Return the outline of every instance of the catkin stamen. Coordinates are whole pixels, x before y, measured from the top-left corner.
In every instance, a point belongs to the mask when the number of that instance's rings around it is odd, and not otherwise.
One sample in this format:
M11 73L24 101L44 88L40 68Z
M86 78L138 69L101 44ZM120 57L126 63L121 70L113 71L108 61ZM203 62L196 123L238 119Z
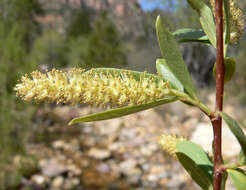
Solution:
M178 151L177 148L177 143L181 141L185 141L186 139L182 137L178 137L177 135L171 135L165 134L163 135L159 138L158 144L159 143L161 145L162 149L166 152L171 156L176 159L177 159L176 152Z
M170 94L165 84L167 83L154 77L146 77L144 72L141 76L139 80L136 80L132 72L124 71L120 73L116 72L114 73L107 71L101 71L101 72L93 70L85 71L81 69L73 69L66 71L62 71L53 69L53 70L45 74L38 71L31 72L30 76L26 75L21 78L21 83L17 84L15 88L17 96L21 97L24 101L32 101L39 102L44 101L60 103L68 103L72 104L85 103L96 106L113 106L136 105L145 103L166 97Z

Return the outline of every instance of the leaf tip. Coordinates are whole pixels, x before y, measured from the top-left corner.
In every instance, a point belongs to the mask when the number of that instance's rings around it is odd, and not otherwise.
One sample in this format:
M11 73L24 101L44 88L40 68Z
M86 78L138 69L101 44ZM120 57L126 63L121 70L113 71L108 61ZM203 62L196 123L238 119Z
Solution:
M73 118L70 122L69 120L68 126L70 126L76 123L76 122Z
M156 26L160 25L158 24L161 23L161 17L162 16L158 15L156 21Z

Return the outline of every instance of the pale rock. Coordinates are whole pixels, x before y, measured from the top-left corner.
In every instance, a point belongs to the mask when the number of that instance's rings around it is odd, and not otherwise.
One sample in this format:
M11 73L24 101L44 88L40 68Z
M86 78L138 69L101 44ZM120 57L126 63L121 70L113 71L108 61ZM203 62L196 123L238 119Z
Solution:
M122 150L126 149L123 147L125 146L124 143L120 142L116 142L112 144L109 144L108 147L110 151L122 152L120 150L124 149Z
M120 138L123 140L124 139L135 139L137 135L137 131L136 128L128 129L130 128L125 128L121 130L121 134Z
M199 122L197 118L198 117L191 117L191 118L185 121L183 125L184 125L186 129L194 129L196 127Z
M88 134L92 133L93 129L93 127L91 127L92 124L89 124L90 126L86 126L82 128L83 133L87 133Z
M138 168L134 168L130 170L129 169L126 173L125 171L125 175L127 175L129 179L127 180L132 184L139 184L139 181L141 177L141 173L142 173L140 169Z
M86 138L87 139L83 141L83 143L83 145L91 147L95 146L96 142L96 139L93 137L89 136ZM84 138L84 136L82 136L81 139L83 140Z
M65 189L74 189L74 187L79 185L80 184L80 180L77 178L70 178L72 179L68 178L70 179L66 179L64 184L63 187Z
M141 164L141 167L143 171L148 171L150 167L150 164L148 163L145 163Z
M187 106L187 109L185 109L185 114L184 112L185 115L190 117L191 118L196 118L197 119L201 117L201 113L200 110L195 107L193 107Z
M64 148L65 144L66 145L65 141L61 140L56 140L58 141L54 141L52 144L52 147L56 149L59 149Z
M38 161L38 167L41 168L43 168L46 164L47 166L47 162L48 162L46 159L42 159Z
M162 165L154 165L150 168L149 172L153 174L163 174L161 173L165 172L165 167Z
M157 143L156 142L154 143L150 143L143 146L142 146L140 150L142 155L147 156L151 156L154 152L158 150L159 147Z
M33 176L32 176L31 180L35 183L39 185L41 185L45 183L45 181L46 181L44 176L40 175L35 175Z
M80 180L78 178L74 178L70 180L72 185L75 186L79 185L80 184Z
M102 160L110 157L111 156L111 152L109 150L105 149L91 148L88 153L89 156L93 158Z
M57 176L59 177L54 178L54 181L53 179L51 186L52 184L52 187L58 188L62 186L64 182L64 178L61 176Z
M211 145L213 138L213 129L211 124L209 123L201 123L199 124L198 124L195 130L192 135L191 140L193 142L202 146L204 150L208 151L211 155L212 153L212 145ZM223 122L222 137L222 148L223 156L227 158L232 158L239 154L239 153L241 149L239 144L235 137L231 132L229 129L229 128L225 122Z
M58 140L53 142L52 145L53 148L58 149L62 149L72 151L78 151L80 147L79 146L78 140L74 139L69 143L68 143L62 140Z
M175 173L175 175L172 175L170 179L168 181L166 185L168 188L166 189L177 189L177 190L181 189L182 185L183 187L185 183L189 178L190 180L190 176L186 173L183 171L184 172Z
M67 169L71 172L76 175L80 175L82 172L82 170L74 165L75 164L71 164L67 166Z
M97 170L102 173L109 173L110 171L111 170L109 165L105 163L102 163L97 166Z
M148 180L149 181L154 182L158 180L158 176L154 174L149 174L147 178Z
M119 164L122 173L126 173L130 170L136 167L137 163L138 162L134 159L130 159L126 160L120 163L120 166Z
M72 111L70 106L65 106L65 105L63 106L58 106L52 109L52 114L53 114L55 118L54 119L63 121L67 121L71 119L73 117L77 115L75 111L75 114L73 110Z
M44 176L55 177L63 173L68 171L68 168L65 166L61 164L51 160L52 161L47 162L41 169L42 173Z
M104 135L111 136L112 134L116 134L119 130L122 125L122 120L121 118L117 118L115 119L102 121L99 123L98 123L97 127L99 131L100 135Z
M79 142L77 139L72 139L70 143L69 142L68 150L75 151L75 152L79 150L80 149Z

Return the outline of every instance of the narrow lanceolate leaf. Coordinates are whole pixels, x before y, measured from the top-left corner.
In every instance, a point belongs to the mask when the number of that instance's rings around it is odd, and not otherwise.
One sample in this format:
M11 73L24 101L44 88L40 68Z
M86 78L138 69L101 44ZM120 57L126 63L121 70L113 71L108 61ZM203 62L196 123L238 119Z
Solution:
M224 14L225 20L224 18L225 22L225 34L224 41L224 45L228 44L230 41L230 5L229 0L223 0L224 13L226 14Z
M177 143L177 148L178 152L185 154L187 156L195 162L195 164L202 169L204 173L207 177L209 180L211 184L212 182L212 180L213 164L209 158L206 152L198 145L189 141L181 141Z
M183 29L179 29L176 31L172 33L172 34L179 43L192 42L197 42L201 43L210 44L210 42L207 36L202 29L197 29L185 28Z
M185 169L189 174L194 181L204 190L212 190L212 184L210 180L201 168L190 158L185 154L180 152L176 153L176 154L180 162Z
M123 107L110 110L85 116L76 118L70 121L69 124L70 125L83 122L88 122L104 120L111 119L119 117L124 116L135 113L141 111L149 109L157 106L160 105L176 101L178 99L175 97L171 97L167 98L155 101L145 104L140 105Z
M221 190L225 190L226 188L226 184L228 177L228 173L226 172L224 172L222 178Z
M238 164L241 165L246 165L246 157L242 149L241 150L238 157Z
M131 74L134 78L134 79L138 81L143 77L143 73L145 78L150 78L150 77L155 79L156 81L157 82L163 80L163 78L159 76L154 74L146 73L135 71L122 69L112 68L94 68L90 70L89 71L89 72L100 73L109 73L113 75L121 75L123 73L131 73Z
M170 87L174 88L175 89L180 91L184 91L184 88L182 84L176 77L172 72L169 67L169 66L166 61L165 59L157 59L156 64L156 68L158 73L162 76L165 81L169 81Z
M195 88L193 82L186 66L183 60L183 58L177 42L174 38L173 36L166 28L163 24L159 15L156 22L156 27L158 40L161 52L163 57L166 61L167 65L168 65L170 70L173 74L182 84L187 93L194 98L196 97Z
M200 22L203 29L206 34L207 34L208 38L213 46L216 48L216 29L214 20L212 11L211 10L202 0L187 0L191 7L197 11L200 17Z
M238 141L242 149L242 152L243 150L245 157L246 155L246 137L243 131L240 127L235 120L225 113L223 112L219 112L219 114L225 121L229 127L229 128L234 135Z
M232 180L232 182L236 188L238 190L245 190L246 188L246 176L244 172L240 170L230 169L226 170L228 171L229 175Z

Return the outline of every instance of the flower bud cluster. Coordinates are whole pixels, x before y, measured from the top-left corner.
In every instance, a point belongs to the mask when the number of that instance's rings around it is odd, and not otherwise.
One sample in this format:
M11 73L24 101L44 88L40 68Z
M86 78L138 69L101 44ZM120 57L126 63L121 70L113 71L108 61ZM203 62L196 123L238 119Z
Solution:
M159 143L161 145L162 149L174 158L177 159L176 152L178 151L177 148L177 143L181 141L185 141L186 139L182 137L178 137L177 135L169 135L165 134L163 135L159 138L158 144Z
M36 71L32 72L30 76L26 75L21 78L21 83L17 84L15 88L17 95L26 101L32 101L39 102L44 101L60 103L68 103L72 104L85 103L96 106L114 106L135 105L147 103L159 99L163 98L169 95L168 83L161 80L158 80L154 77L145 76L145 73L141 74L139 80L136 79L131 71L115 72L114 73L107 71L97 71L93 69L88 71L85 71L81 69L73 69L66 71L55 70L45 73L47 74Z

